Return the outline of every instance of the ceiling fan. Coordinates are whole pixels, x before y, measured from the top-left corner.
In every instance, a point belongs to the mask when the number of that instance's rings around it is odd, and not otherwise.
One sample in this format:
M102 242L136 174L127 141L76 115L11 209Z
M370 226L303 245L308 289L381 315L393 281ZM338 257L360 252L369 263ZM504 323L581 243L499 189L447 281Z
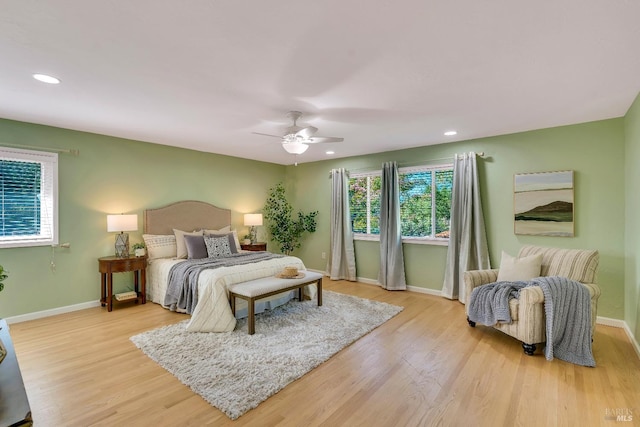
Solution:
M297 125L297 120L302 117L302 113L298 111L290 111L285 115L292 120L293 124L285 129L284 135L280 136L256 132L252 133L259 135L280 138L284 149L289 153L298 155L304 153L308 148L308 144L340 142L344 141L344 138L315 136L315 133L319 130L315 127L311 126L302 127Z

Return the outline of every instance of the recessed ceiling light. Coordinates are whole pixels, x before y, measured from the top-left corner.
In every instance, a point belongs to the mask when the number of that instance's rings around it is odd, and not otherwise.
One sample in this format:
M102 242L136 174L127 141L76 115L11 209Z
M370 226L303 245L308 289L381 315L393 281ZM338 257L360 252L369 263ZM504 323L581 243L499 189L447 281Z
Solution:
M333 151L326 151L326 154L329 155L335 154L335 152Z
M33 74L33 77L37 80L45 83L54 84L58 84L61 82L58 78L44 74Z
M448 131L444 132L444 135L447 136L453 136L457 134L457 131L453 130Z

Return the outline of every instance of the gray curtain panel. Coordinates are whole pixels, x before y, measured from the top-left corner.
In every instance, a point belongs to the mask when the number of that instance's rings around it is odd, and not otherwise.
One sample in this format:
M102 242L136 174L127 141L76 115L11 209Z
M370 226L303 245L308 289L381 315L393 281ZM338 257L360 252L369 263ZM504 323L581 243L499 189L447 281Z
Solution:
M406 290L406 284L401 234L399 188L398 168L396 162L385 162L382 169L380 223L380 267L378 281L385 290Z
M442 295L448 299L459 299L462 303L466 303L463 276L464 272L470 270L489 269L490 265L485 226L481 202L479 181L477 171L476 154L472 152L454 156L450 236Z
M331 170L332 185L331 225L330 246L330 255L328 260L327 269L331 280L343 280L356 281L356 273L355 256L349 204L348 177L345 168Z

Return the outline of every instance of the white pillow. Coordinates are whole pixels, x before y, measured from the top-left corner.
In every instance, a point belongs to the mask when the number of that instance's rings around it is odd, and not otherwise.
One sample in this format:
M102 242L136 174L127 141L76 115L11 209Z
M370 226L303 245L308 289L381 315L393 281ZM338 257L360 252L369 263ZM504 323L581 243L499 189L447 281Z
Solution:
M218 230L212 229L205 229L204 232L205 235L212 234L223 234L231 232L231 229L229 225Z
M172 258L176 257L176 239L174 235L155 235L143 234L143 239L145 243L147 254L149 260L160 258Z
M188 252L187 254L187 249L184 238L184 235L203 236L203 230L191 232L180 231L182 230L173 229L176 240L177 251L176 258L187 258Z
M235 242L236 247L239 252L241 249L241 248L238 236L236 230L232 230L233 235Z
M497 281L526 281L540 276L542 260L542 253L520 258L513 257L503 251Z

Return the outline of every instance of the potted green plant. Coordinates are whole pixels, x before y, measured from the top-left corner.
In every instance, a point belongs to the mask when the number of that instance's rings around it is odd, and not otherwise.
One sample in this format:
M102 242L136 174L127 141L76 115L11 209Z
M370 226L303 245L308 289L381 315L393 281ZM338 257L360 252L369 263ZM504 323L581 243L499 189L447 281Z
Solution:
M249 234L247 234L243 236L243 244L247 245L251 244L251 235Z
M315 232L317 223L316 219L318 211L308 213L298 212L294 220L293 209L286 197L284 185L281 183L270 189L266 203L263 209L263 215L266 221L267 229L274 240L279 244L281 252L288 255L295 249L301 246L301 238L304 232Z
M8 277L8 272L5 270L4 269L2 265L0 265L0 290L1 292L4 288L4 283L3 283Z
M132 247L134 251L135 256L137 257L141 257L145 255L146 254L145 245L144 243L135 243Z

